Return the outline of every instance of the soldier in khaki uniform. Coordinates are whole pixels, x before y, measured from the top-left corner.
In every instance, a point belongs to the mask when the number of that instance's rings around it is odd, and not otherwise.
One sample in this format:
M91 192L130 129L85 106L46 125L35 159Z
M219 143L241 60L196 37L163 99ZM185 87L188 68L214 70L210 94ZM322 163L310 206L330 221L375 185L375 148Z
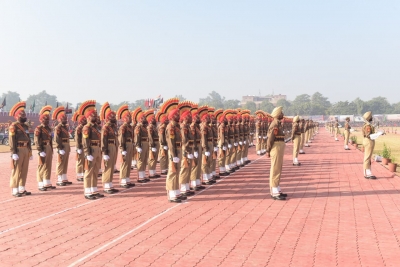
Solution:
M305 142L305 129L306 123L304 119L305 118L302 118L299 124L300 133L301 133L300 143L299 154L305 154L304 150L303 150Z
M85 156L84 190L84 194L86 199L92 200L104 197L104 195L99 193L97 186L97 180L98 174L100 167L102 158L101 147L101 134L98 128L97 121L97 112L95 108L96 102L93 100L88 100L83 103L79 108L79 114L83 115L87 118L88 122L82 129L83 142L83 148Z
M210 117L210 122L209 126L211 131L213 140L213 144L212 159L210 169L212 177L213 180L217 180L221 177L216 173L216 169L218 152L219 148L218 147L218 128L216 119L214 114L215 112L215 108L209 106L208 110L208 114Z
M54 110L52 115L52 119L58 121L58 125L55 128L55 139L57 150L58 158L56 171L57 177L57 186L64 186L72 184L72 182L69 182L67 176L68 167L70 151L70 147L69 134L67 122L67 117L65 113L65 109L63 106L59 106Z
M185 196L190 196L194 194L194 192L190 190L190 174L194 158L193 154L194 142L194 136L190 129L190 125L192 122L191 111L191 103L188 101L183 101L178 104L178 108L180 112L180 127L182 142L182 161L181 159L179 178L180 193Z
M347 116L345 120L344 135L344 149L346 150L350 150L350 148L348 146L350 134L350 131L351 127L349 123L350 122L350 118L348 117Z
M159 141L160 146L158 158L160 163L161 175L166 175L168 171L168 147L166 142L165 135L166 126L167 126L169 122L166 114L162 112L159 111L156 115L156 119L159 123L157 130L158 131Z
M262 120L263 116L264 116L262 111L256 111L256 115L255 130L256 141L257 139L256 147L257 155L261 155L262 153L262 147L261 145L263 136L262 135Z
M236 165L239 167L243 167L244 165L242 162L244 146L244 131L242 121L243 123L242 116L242 110L238 109L237 116L236 116L235 135L237 132L237 144L236 161Z
M217 144L219 148L218 158L219 176L226 176L230 174L227 170L225 166L226 164L226 158L228 146L228 129L227 125L228 123L226 117L226 113L230 111L228 110L224 111L221 109L219 109L214 112L214 115L218 123L217 128L218 126L217 143Z
M32 160L32 152L30 139L29 134L28 127L25 123L27 119L25 111L26 106L25 102L21 101L16 103L11 109L8 115L14 117L17 121L10 124L9 129L9 143L11 154L11 165L12 169L10 181L10 186L12 189L12 195L16 197L20 197L24 195L31 195L31 192L26 191L25 187L27 176L29 164L29 160Z
M364 163L363 161L364 177L367 179L376 179L376 177L372 174L371 169L371 159L372 155L375 145L375 140L371 140L371 135L375 133L375 129L373 125L371 123L373 119L372 117L372 113L373 112L369 111L363 115L365 122L362 129L363 134L364 138L363 137L364 155Z
M243 153L242 158L241 160L243 165L246 165L251 162L248 159L248 151L250 144L250 110L244 110L242 111L243 127L244 136L243 145Z
M173 98L166 101L163 105L163 109L167 115L170 122L166 128L166 139L168 146L169 160L170 158L168 172L166 180L166 186L167 194L169 202L178 203L188 198L180 193L179 185L179 181L180 165L182 158L182 145L181 132L179 128L179 121L180 117L178 108L179 99Z
M339 126L338 119L336 119L334 123L334 133L335 141L339 141L338 138L339 133L340 135Z
M208 114L208 106L203 106L198 109L198 113L201 121L200 127L201 141L202 152L201 157L201 168L203 181L203 185L209 185L214 183L211 172L212 154L214 146L212 132L209 126L210 122L210 118Z
M198 104L191 102L191 108L192 122L190 126L190 129L194 138L194 144L193 151L194 158L192 166L190 178L191 184L192 189L196 191L206 188L201 185L201 172L202 156L201 158L202 152L201 140L200 123L200 118L198 112Z
M102 176L103 189L105 193L109 194L113 194L118 192L119 190L115 189L112 183L115 168L115 164L117 156L117 142L118 134L116 131L114 126L117 122L116 115L114 111L112 111L108 102L105 102L102 106L100 112L100 120L104 122L104 124L101 130L101 147L104 169Z
M160 175L156 173L156 170L158 155L160 149L159 136L156 123L157 123L155 117L154 111L155 110L151 109L144 113L144 117L145 117L148 124L147 129L149 141L149 157L148 162L149 178L153 179L154 178L158 178L161 176Z
M39 112L41 125L37 126L35 130L34 139L35 143L39 156L38 166L37 173L38 189L41 191L45 191L48 189L55 189L56 187L52 185L51 180L52 159L53 155L52 132L51 128L49 127L50 115L52 108L51 106L44 106Z
M249 145L250 147L254 146L254 137L256 128L255 127L255 121L254 116L250 116L250 120L249 124L250 128L250 143Z
M235 132L234 125L234 121L235 111L233 110L229 110L229 112L225 114L228 124L226 127L228 132L227 147L228 145L226 156L226 170L232 173L236 171L234 163L235 157L234 159L234 155L236 152L236 147L234 146L235 140L235 135L234 137Z
M130 188L136 185L130 181L130 174L134 147L133 144L133 129L131 125L132 122L131 113L129 112L128 105L122 105L117 111L117 119L123 121L123 124L120 126L118 135L119 139L119 144L121 152L120 180L120 186L124 188Z
M285 147L283 127L280 120L282 120L283 116L282 107L276 107L271 114L273 120L269 126L268 133L267 153L267 157L271 157L270 178L271 197L276 200L286 200L287 194L282 194L280 187L280 182L282 170L284 151Z
M139 106L133 112L133 118L132 116L133 121L137 122L134 132L134 145L136 149L137 154L136 155L138 175L138 183L147 183L150 179L146 179L145 175L146 167L148 163L149 151L149 140L147 128L147 122L143 112Z
M77 112L76 111L71 119L71 120L77 122L78 124L76 128L75 129L75 136L74 136L76 144L76 167L77 181L83 182L84 172L84 165L85 157L83 151L83 145L82 141L83 139L82 132L83 128L87 123L86 117L82 115L81 115Z
M298 116L293 117L292 130L291 138L293 145L293 165L295 166L299 166L301 165L298 160L298 156L300 148L301 138L300 121L300 117Z

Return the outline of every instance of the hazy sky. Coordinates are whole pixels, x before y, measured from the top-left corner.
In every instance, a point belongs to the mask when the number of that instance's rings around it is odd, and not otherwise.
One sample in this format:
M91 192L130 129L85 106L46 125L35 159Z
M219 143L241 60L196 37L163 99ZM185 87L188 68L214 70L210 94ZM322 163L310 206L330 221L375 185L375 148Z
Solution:
M276 94L286 94L290 100L302 93L312 94L317 91L328 97L331 102L360 98L367 100L377 96L386 96L391 103L400 101L400 1L320 1L217 1L172 1L168 0L152 1L15 1L0 0L0 93L10 90L19 92L23 98L44 90L51 94L57 95L59 100L75 103L88 99L118 103L125 100L132 101L143 98L153 98L161 94L165 99L180 94L194 101L214 90L227 98L241 99L241 95Z

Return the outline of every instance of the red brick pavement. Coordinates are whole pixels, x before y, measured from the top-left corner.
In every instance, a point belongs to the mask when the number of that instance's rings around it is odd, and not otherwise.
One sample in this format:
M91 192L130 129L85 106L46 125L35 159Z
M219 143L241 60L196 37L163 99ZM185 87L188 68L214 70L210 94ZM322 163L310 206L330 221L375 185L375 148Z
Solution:
M35 177L37 157L31 162L27 188L34 194L20 198L12 198L8 185L9 177L9 153L0 153L1 180L4 186L0 190L0 266L221 266L398 266L398 258L400 254L399 227L400 216L399 179L377 163L373 163L373 171L378 180L367 180L362 175L362 154L359 150L344 151L341 142L336 142L322 129L304 155L300 155L301 167L291 166L291 144L286 147L281 187L289 196L287 201L274 201L269 196L269 161L265 156L257 157L251 148L252 163L224 179L181 204L167 203L164 177L94 202L83 199L82 183L75 182L73 163L69 169L69 178L75 184L46 192L37 191ZM74 154L70 162L74 163Z

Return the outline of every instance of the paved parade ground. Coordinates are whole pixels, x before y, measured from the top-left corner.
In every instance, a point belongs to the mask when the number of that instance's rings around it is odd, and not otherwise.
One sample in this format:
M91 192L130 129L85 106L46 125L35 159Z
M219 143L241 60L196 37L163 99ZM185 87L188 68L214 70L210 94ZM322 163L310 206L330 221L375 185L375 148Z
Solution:
M362 152L356 150L344 151L342 139L338 143L322 129L310 146L305 148L306 154L299 157L300 167L292 166L292 145L288 142L285 152L283 175L281 185L283 191L289 195L286 201L277 201L270 198L268 180L270 163L266 156L256 156L253 147L249 152L252 163L202 191L181 204L168 203L165 188L165 176L145 184L137 184L134 188L122 190L117 194L93 201L84 199L82 183L76 182L74 168L75 154L71 152L69 179L74 184L45 192L38 191L35 175L37 164L37 154L30 163L27 188L33 195L13 198L9 187L10 153L0 153L1 180L3 186L0 190L0 266L214 266L399 266L400 244L400 179L378 163L372 163L372 170L378 180L366 180L362 174ZM136 178L136 170L132 170L132 176ZM119 175L115 174L115 185Z

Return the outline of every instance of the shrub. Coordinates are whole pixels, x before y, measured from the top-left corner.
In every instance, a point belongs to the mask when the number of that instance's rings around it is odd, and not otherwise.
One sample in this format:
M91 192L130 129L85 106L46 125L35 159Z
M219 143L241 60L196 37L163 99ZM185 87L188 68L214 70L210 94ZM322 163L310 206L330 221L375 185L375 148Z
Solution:
M389 149L386 145L386 143L384 143L383 146L382 157L388 159L391 157L391 150L389 146Z

